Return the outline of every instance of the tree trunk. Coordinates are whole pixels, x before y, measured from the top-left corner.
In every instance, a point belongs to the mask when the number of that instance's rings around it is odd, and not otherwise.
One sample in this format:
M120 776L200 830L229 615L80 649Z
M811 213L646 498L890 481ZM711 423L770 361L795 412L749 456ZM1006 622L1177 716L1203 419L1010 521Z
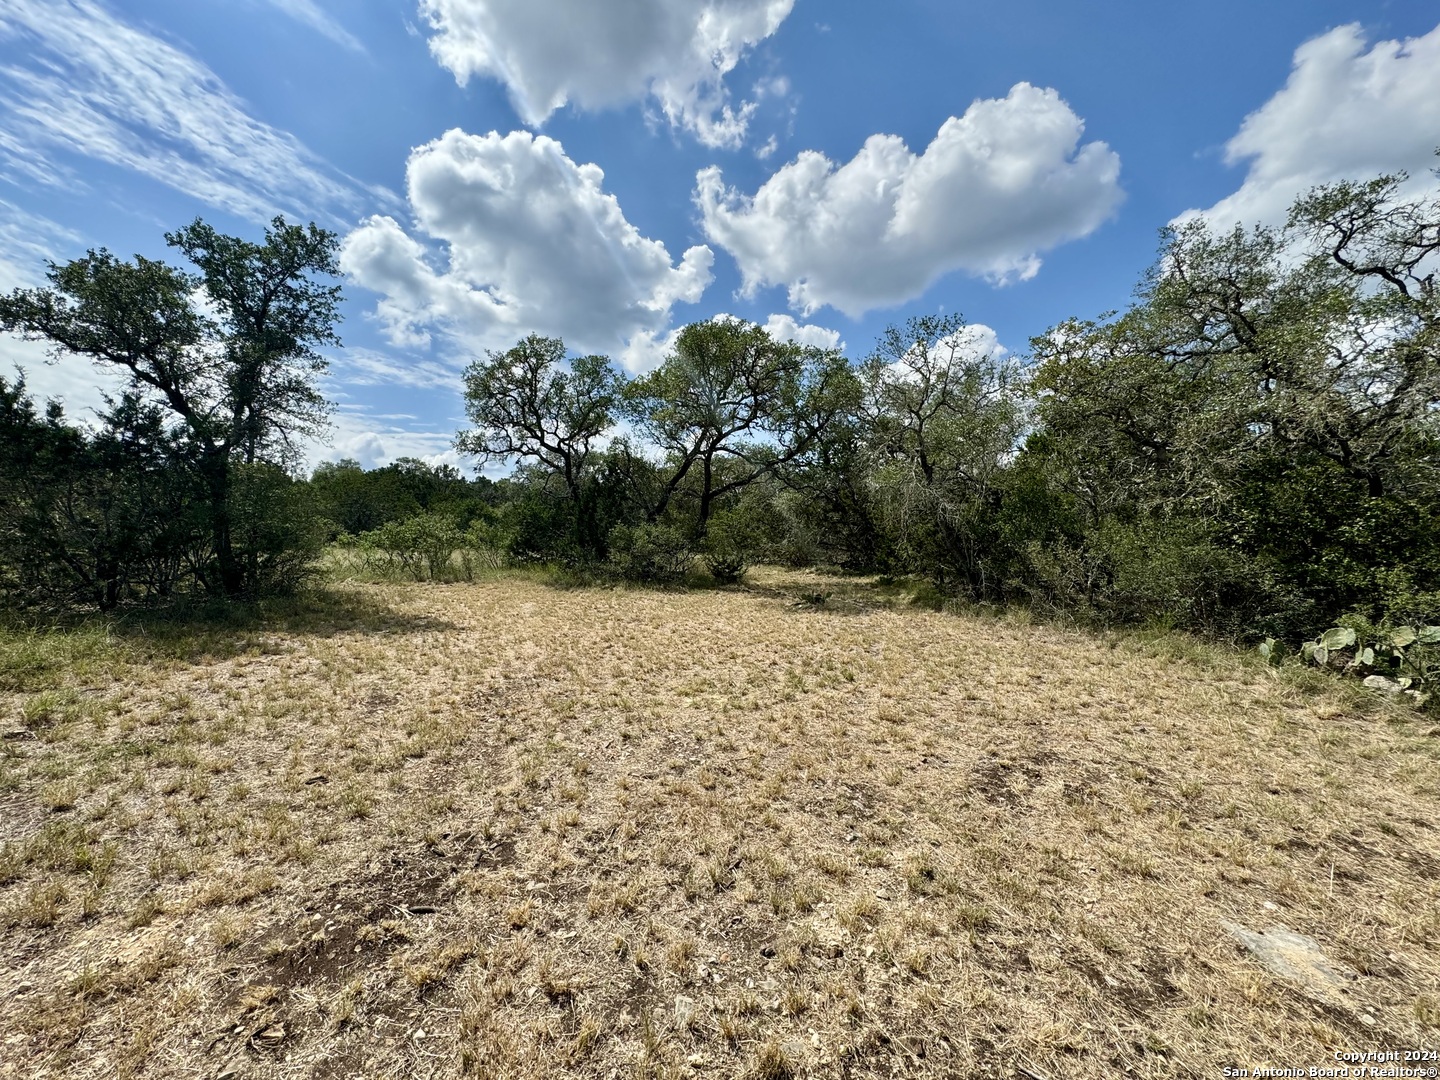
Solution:
M207 489L209 521L212 547L217 566L220 590L224 596L233 598L242 594L245 588L245 570L235 556L230 515L230 472L228 456L224 450L207 454L201 466Z
M708 521L712 511L713 495L712 491L713 483L713 469L712 458L707 454L703 460L703 481L699 505L697 529L697 535L700 539L705 537L708 527Z

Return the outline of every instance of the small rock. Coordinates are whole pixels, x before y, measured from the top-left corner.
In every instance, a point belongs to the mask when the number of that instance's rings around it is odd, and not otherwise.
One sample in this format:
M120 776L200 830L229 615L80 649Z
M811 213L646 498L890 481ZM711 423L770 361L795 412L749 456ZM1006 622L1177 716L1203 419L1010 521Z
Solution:
M682 995L675 998L675 1019L677 1027L681 1030L690 1030L697 1021L697 1009L696 1002L690 998Z
M1314 939L1294 932L1283 926L1276 926L1265 932L1252 931L1242 926L1227 922L1221 924L1235 938L1268 970L1329 1003L1342 1003L1350 981L1358 977L1356 973L1328 959Z
M249 1044L254 1048L263 1050L276 1048L285 1040L287 1033L285 1027L279 1023L270 1025L253 1034L249 1040Z

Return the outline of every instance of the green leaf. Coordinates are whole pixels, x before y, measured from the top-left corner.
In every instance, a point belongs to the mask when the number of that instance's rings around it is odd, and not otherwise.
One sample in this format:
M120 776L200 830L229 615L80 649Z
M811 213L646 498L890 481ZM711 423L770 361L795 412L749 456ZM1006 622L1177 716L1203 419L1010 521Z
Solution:
M1360 665L1367 666L1373 666L1375 659L1374 649L1367 647L1358 654L1357 660Z
M1417 641L1421 644L1440 644L1440 626L1434 625L1427 625L1420 628L1417 634Z
M1356 640L1356 635L1354 629L1337 627L1326 631L1320 638L1319 644L1328 650L1346 648L1354 644Z
M1314 662L1322 667L1328 665L1329 654L1329 650L1325 645L1321 644L1315 647L1311 656Z
M1402 648L1409 646L1417 640L1418 636L1414 628L1407 626L1402 626L1393 630L1390 635L1390 639L1395 646Z
M1303 658L1308 661L1314 659L1314 654L1318 646L1316 642L1306 641L1302 646L1301 650Z

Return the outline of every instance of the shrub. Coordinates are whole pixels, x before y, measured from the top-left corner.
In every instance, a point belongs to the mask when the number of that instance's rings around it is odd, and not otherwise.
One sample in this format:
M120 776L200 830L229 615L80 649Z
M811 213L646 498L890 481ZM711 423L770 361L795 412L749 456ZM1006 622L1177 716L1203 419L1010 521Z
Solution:
M634 526L618 525L611 530L608 539L610 565L626 580L662 584L680 582L690 572L696 555L688 540L679 530L669 525L647 523Z
M281 468L267 464L235 466L232 500L233 538L236 554L245 564L252 592L262 595L295 592L312 574L325 537L325 523L319 518L305 486L289 477Z
M357 543L371 569L402 573L416 580L444 580L449 574L449 565L456 550L466 546L467 537L452 518L444 514L428 513L388 523L359 537Z
M716 515L711 521L702 548L702 557L711 575L720 583L732 583L738 581L751 564L752 554L756 545L756 529L750 517L741 511L737 510Z

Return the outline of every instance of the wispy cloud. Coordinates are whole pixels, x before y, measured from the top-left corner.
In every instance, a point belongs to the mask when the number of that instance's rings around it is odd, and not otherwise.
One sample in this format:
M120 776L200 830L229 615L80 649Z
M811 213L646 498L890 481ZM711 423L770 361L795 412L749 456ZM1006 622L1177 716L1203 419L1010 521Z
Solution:
M352 212L367 204L355 182L327 165L292 136L251 116L244 103L207 66L174 45L128 23L96 0L5 0L0 6L0 40L10 39L28 56L28 62L0 66L0 157L12 175L23 171L30 180L55 184L74 180L64 156L79 155L131 170L216 207L259 221L282 212L334 221L339 210Z
M458 391L461 384L460 368L431 360L412 358L401 359L368 349L351 347L333 358L331 379L342 386L351 385L397 385L416 389Z
M82 246L82 238L72 230L47 218L0 199L0 292L7 292L14 288L38 285L43 282L45 263L58 260L66 250L79 250Z
M268 0L268 2L292 18L310 27L339 45L358 53L367 53L365 47L359 40L332 17L319 7L315 0Z

